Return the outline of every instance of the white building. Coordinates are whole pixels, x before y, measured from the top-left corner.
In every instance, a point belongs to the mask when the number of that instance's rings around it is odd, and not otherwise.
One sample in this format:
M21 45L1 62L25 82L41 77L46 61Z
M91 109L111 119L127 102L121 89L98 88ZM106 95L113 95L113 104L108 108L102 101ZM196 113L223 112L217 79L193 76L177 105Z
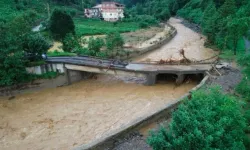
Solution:
M90 9L85 9L85 15L85 16L89 18L94 18L92 17L86 13L87 12L86 10L90 11L92 9L99 9L99 10L101 14L101 18L102 18L106 21L110 21L114 22L119 20L120 19L124 18L124 5L114 2L104 2L101 4L97 5L94 7Z

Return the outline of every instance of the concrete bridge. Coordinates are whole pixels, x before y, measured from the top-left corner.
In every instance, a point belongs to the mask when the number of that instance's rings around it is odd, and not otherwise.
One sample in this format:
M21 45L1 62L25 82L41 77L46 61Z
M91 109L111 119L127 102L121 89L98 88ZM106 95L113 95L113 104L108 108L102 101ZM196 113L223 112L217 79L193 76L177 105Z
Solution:
M109 60L99 59L87 57L49 57L46 61L51 64L57 64L55 63L63 64L64 72L66 73L68 84L72 84L71 83L70 71L79 71L85 73L90 73L107 74L123 76L142 77L146 78L145 85L154 85L156 82L157 75L162 74L172 74L176 75L176 84L180 84L185 80L185 75L196 74L203 74L212 68L212 66L207 64L191 65L161 65L151 64L129 63L124 63L117 60Z

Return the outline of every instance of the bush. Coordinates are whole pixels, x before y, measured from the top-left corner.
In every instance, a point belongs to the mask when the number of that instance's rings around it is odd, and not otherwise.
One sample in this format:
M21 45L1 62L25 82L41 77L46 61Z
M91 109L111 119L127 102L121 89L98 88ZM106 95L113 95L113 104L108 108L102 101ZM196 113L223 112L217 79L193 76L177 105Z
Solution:
M100 52L101 49L104 45L104 43L103 39L99 38L93 39L95 38L91 37L88 42L88 48L90 51L94 51L96 54Z
M66 52L75 52L75 50L79 48L80 47L81 47L80 39L81 37L76 36L78 35L72 35L74 34L70 33L68 34L67 34L65 38L64 37L62 44L63 42L63 50Z
M40 56L44 53L46 53L48 49L49 49L51 45L49 41L42 36L41 34L37 33L36 34L32 34L28 35L25 41L23 41L23 50L24 48L25 52L35 54Z
M112 50L122 48L124 43L124 40L120 34L116 32L117 33L109 33L106 37L106 46L108 50Z
M95 55L100 58L108 58L108 57L107 53L103 52L99 52Z
M241 108L239 104L235 98L225 95L217 88L213 88L207 91L199 91L192 94L192 98L189 102L187 99L184 103L179 106L177 111L173 113L173 119L168 130L162 127L158 132L152 132L150 137L148 138L148 142L155 150L174 149L188 149L192 150L209 149L233 149L231 150L240 149L245 149L243 142L245 135L244 131L246 127L246 123L242 113Z
M96 53L93 51L91 51L87 48L80 48L76 50L76 52L78 55L89 56L95 56Z

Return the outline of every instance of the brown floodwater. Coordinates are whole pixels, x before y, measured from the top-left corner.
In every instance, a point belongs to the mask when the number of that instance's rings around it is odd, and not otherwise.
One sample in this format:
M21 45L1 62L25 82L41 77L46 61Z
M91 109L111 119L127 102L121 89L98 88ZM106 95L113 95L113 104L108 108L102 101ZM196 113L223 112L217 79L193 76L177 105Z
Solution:
M179 52L182 48L185 52L185 55L188 59L193 60L202 60L213 57L216 53L216 52L209 48L205 48L204 46L205 38L204 36L200 34L195 32L181 24L182 20L180 19L175 18L171 18L168 23L175 27L177 30L177 35L167 44L149 53L143 55L134 59L133 61L138 62L148 62L152 61L153 62L161 60L166 60L170 59L177 60L183 59Z
M195 81L186 83L180 86L176 86L173 80L164 81L154 86L146 86L133 83L125 83L115 77L106 75L101 75L96 79L87 80L68 86L57 88L48 89L40 91L18 95L14 100L9 100L5 97L0 98L0 150L31 149L71 149L82 144L88 143L109 133L122 126L126 125L139 118L151 114L160 109L173 102L187 92L197 84Z
M53 88L51 84L48 89L30 90L22 94L18 95L12 101L5 97L0 97L0 150L32 150L37 149L41 150L54 149L66 150L74 148L80 145L89 143L110 133L117 129L130 123L140 118L150 115L164 107L174 102L183 95L198 84L198 81L188 79L180 86L176 86L173 77L165 76L158 77L161 79L155 86L146 86L134 83L126 83L118 77L107 75L98 75L96 79L91 79L83 81L68 86ZM185 48L190 51L187 56L194 58L207 58L214 54L210 49L206 49L202 46L204 41L200 39L200 35L180 24L180 20L171 18L170 23L177 28L178 34L171 42L160 49L137 59L137 60L152 59L164 59L170 56L179 57L176 53L178 49ZM47 81L53 83L57 81Z

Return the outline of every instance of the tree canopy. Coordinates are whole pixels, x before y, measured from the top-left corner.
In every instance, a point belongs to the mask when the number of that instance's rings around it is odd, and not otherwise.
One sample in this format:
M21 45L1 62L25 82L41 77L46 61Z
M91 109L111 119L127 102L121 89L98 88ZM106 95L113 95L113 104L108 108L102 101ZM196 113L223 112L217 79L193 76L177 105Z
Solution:
M52 14L52 15L50 19L50 25L49 29L51 32L54 38L58 40L58 39L60 40L64 39L67 34L70 33L74 34L75 32L75 26L73 21L70 15L68 14L64 11L59 9L55 9Z
M246 122L241 111L241 107L238 101L234 98L230 96L224 94L217 88L211 88L210 90L204 91L199 91L192 94L191 100L186 99L184 103L179 106L177 110L173 114L173 118L168 129L162 127L159 131L153 131L148 139L148 143L152 146L154 150L164 150L169 149L176 150L193 149L191 150L210 149L226 149L233 150L238 149L245 150L244 139L245 135L244 130L246 127Z

